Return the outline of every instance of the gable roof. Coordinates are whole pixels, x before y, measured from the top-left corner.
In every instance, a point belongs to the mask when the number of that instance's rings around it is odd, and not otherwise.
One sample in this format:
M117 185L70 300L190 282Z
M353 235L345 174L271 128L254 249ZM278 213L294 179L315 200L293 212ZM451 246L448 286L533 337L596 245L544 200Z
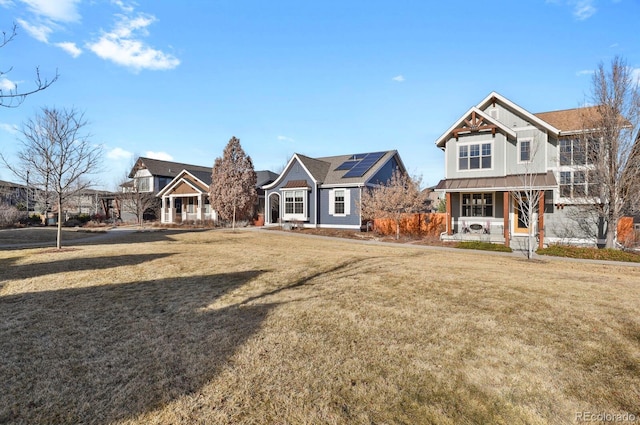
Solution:
M211 180L212 167L207 167L175 162L161 160L143 157L139 157L129 174L129 178L133 178L139 169L146 169L154 176L161 176L174 178L183 170L187 170L193 174L197 174L204 177L204 173L209 173L209 183Z
M511 101L505 97L494 91L492 92L476 106L480 109L484 109L489 106L489 104L497 102L519 114L530 122L544 128L553 134L558 135L560 131L559 129L542 119Z
M477 107L472 107L464 114L444 133L436 140L436 147L444 148L446 142L450 137L450 135L458 129L462 129L465 124L469 122L470 117L479 115L483 120L492 124L499 131L509 138L515 140L517 137L516 133L510 128L498 120L491 117L487 114Z
M371 165L362 176L344 177L351 170L347 169L339 169L341 165L357 155L351 154L327 157L313 158L299 154L294 154L281 174L270 184L263 186L264 189L270 189L278 185L285 177L293 162L298 161L303 167L311 179L317 184L328 186L345 186L364 185L370 179L390 160L395 157L398 164L403 171L406 171L396 149L382 152L380 158ZM364 156L369 153L364 153L357 156Z
M202 193L206 193L208 190L209 184L202 180L197 176L187 170L182 170L173 180L158 192L157 197L161 197L167 193L173 190L177 187L182 183L185 183L194 189L194 192ZM211 180L211 175L209 172L209 183Z

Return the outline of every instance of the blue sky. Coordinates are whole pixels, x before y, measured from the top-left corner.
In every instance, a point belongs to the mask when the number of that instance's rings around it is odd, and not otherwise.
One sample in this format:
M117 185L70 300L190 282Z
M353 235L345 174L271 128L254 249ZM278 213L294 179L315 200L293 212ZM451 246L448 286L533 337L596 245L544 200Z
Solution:
M100 187L113 190L131 165L133 156L146 156L207 166L212 164L232 136L238 137L257 168L280 171L294 152L314 157L397 149L410 173L422 176L424 185L434 185L444 176L443 155L433 142L466 111L494 90L532 112L572 108L583 104L591 86L591 74L601 61L606 64L618 54L640 75L640 0L507 0L430 2L426 1L299 1L194 0L181 2L162 0L0 0L0 29L9 30L14 21L19 27L18 38L0 50L0 71L12 70L0 78L0 87L29 89L37 65L45 77L59 71L60 79L47 90L29 97L18 109L0 109L0 151L11 159L21 123L35 115L41 107L75 108L85 113L94 142L105 146L104 170L97 179ZM0 179L15 180L8 171L0 168Z

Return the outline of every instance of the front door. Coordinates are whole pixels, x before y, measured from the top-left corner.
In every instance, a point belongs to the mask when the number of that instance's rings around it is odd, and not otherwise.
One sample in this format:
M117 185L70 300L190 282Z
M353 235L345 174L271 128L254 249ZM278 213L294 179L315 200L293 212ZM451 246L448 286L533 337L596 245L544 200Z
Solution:
M514 233L523 234L528 234L528 229L527 222L525 213L522 212L518 201L514 199L514 203L513 212L514 210L513 219L513 225Z

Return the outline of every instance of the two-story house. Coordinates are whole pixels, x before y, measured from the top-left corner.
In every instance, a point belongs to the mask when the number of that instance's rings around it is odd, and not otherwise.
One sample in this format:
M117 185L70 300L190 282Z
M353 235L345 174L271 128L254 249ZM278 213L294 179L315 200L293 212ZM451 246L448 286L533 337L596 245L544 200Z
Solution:
M597 227L584 218L585 206L596 191L589 184L589 147L585 137L585 118L592 112L592 108L582 108L533 114L494 91L477 105L473 106L436 140L436 144L445 154L445 177L435 188L446 193L447 231L442 236L442 240L479 239L509 245L516 244L524 247L523 239L528 233L530 224L539 238L539 246L554 242L595 244L597 240ZM526 190L537 190L541 195L534 219L529 223L522 219L520 208L513 195Z

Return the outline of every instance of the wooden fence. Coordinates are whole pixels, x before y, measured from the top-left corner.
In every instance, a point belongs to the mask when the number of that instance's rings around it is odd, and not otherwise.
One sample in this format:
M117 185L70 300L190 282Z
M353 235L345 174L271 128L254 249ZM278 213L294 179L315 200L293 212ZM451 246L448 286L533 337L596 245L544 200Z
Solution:
M400 226L400 234L423 237L439 237L442 232L446 231L446 213L422 213L420 214L407 214L401 219ZM394 219L375 219L373 225L373 230L382 235L395 235L396 231L396 224Z

